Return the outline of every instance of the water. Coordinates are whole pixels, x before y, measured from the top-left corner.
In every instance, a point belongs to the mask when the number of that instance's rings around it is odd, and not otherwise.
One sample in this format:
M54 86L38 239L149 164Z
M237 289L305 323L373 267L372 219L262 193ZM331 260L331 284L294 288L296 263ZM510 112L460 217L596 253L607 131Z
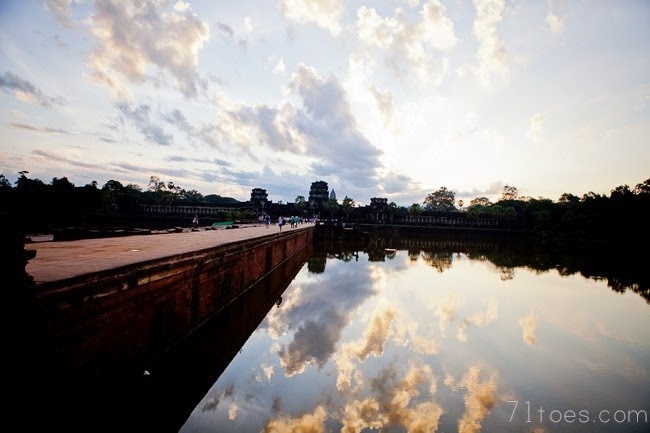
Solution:
M315 250L281 296L186 421L180 432L351 432L374 431L399 432L540 432L648 431L650 407L650 313L647 279L633 258L587 250L546 249L521 241L513 243L459 240L430 240L422 239L375 240L370 246Z

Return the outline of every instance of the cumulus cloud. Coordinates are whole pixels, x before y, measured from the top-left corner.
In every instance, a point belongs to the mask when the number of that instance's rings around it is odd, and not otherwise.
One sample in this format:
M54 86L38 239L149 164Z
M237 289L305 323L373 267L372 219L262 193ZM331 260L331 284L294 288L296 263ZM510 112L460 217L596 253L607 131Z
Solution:
M402 9L397 9L394 17L383 17L378 14L376 9L363 6L357 10L357 32L359 39L369 47L378 47L384 56L385 63L400 77L413 71L422 82L435 84L440 82L445 75L448 65L447 59L433 59L430 50L447 51L457 43L452 22L445 14L447 9L437 0L429 0L422 5L418 22L410 23Z
M232 403L228 411L228 417L231 421L236 419L237 417L238 410L238 406L236 403Z
M45 5L46 9L50 10L55 16L58 21L64 26L69 28L73 27L73 23L70 17L70 12L73 0L46 0Z
M549 11L545 18L546 30L552 33L557 33L561 32L564 26L564 21L560 17L556 15L551 11Z
M263 430L264 433L283 433L290 432L313 433L323 433L325 430L325 421L327 417L327 414L324 407L320 405L315 408L313 412L305 414L297 418L282 417L278 419L270 420L266 425Z
M35 103L47 108L51 108L54 105L61 105L65 102L63 98L59 97L51 97L44 94L41 90L28 80L26 80L11 72L7 71L0 78L0 88L7 93L13 93L16 99L21 101Z
M428 365L410 365L402 378L399 377L396 368L392 366L382 370L378 376L371 381L373 389L373 395L379 405L379 414L378 421L387 418L390 424L402 425L407 431L420 432L434 432L438 430L440 418L444 412L440 405L432 401L427 401L416 405L412 404L413 400L423 394L428 394L430 399L436 391L436 379Z
M543 139L543 132L544 114L537 113L531 117L530 124L527 134L527 137L531 140L536 143L540 143Z
M329 31L333 36L337 36L341 30L341 26L340 22L344 13L344 4L343 0L278 0L278 6L285 17L297 23L312 23Z
M341 429L341 433L360 433L365 429L381 429L388 421L388 417L379 412L379 404L374 398L370 397L363 400L354 400L347 404L345 408L344 417L342 421L343 425Z
M90 20L91 32L97 39L99 44L89 57L88 63L92 71L91 76L97 81L109 87L119 96L123 98L130 96L125 82L141 83L147 80L149 66L156 67L174 77L181 92L187 97L196 97L201 86L201 80L196 69L198 64L198 53L209 37L209 26L196 15L189 11L167 10L167 3L159 1L149 2L124 2L116 0L108 0L95 3L95 12Z
M538 316L533 312L532 312L526 316L525 316L520 319L519 324L522 328L523 339L527 344L532 345L536 343L536 335L535 335Z
M470 326L485 327L497 320L498 316L498 305L496 299L490 299L487 304L486 310L475 314L464 320L459 324L456 337L459 342L467 342L467 331Z
M437 311L437 315L439 319L439 328L441 333L444 334L446 331L447 327L454 319L456 315L458 308L458 301L456 297L452 296L446 296L441 302L438 306Z
M505 80L508 73L508 56L507 51L503 43L499 38L497 32L497 24L502 21L505 8L505 0L474 0L474 5L476 9L476 18L473 25L474 34L477 39L479 45L477 55L478 64L473 70L480 84L485 87L489 87L495 75Z
M244 19L244 27L247 33L248 32L252 32L252 31L254 27L251 17L247 16Z
M314 365L322 368L334 352L336 343L340 338L342 329L345 325L346 317L336 314L333 316L328 316L330 320L324 321L309 321L298 329L294 336L293 340L288 346L284 347L279 351L280 363L284 369L286 378L304 372L307 365Z
M315 281L307 284L283 296L282 308L271 310L262 326L269 330L270 335L281 336L293 331L293 337L291 342L276 349L286 376L291 376L303 372L307 366L311 365L321 368L334 353L343 329L349 322L351 316L361 303L376 292L367 273L355 273L340 267L337 279L339 283L326 289Z
M174 9L175 10L179 12L185 12L190 9L190 4L181 0L180 0L176 2L173 7Z
M374 85L369 86L369 90L373 97L374 97L382 117L385 126L389 126L392 120L395 110L392 92L389 90L382 91Z
M262 372L261 374L256 375L255 379L259 382L263 382L265 378L269 382L274 372L274 367L265 364L261 364L260 368Z
M312 176L329 178L348 187L364 188L377 187L378 171L383 166L379 159L381 152L360 131L351 110L347 93L334 76L322 77L313 69L301 63L293 74L289 86L302 100L302 104L295 106L285 101L277 106L257 105L252 107L239 104L224 99L210 135L216 147L221 143L233 144L245 150L253 144L264 146L274 150L291 152L306 157Z
M286 66L282 57L280 56L270 56L267 60L267 64L272 70L272 72L277 74L280 73L285 72L286 68Z
M390 329L395 316L395 311L391 308L375 313L375 314L368 329L360 340L344 344L335 355L335 360L338 368L337 387L340 390L349 388L351 385L351 376L354 369L354 365L353 358L358 358L361 362L368 358L371 354L377 357L383 353L385 343L386 343L390 334Z
M173 136L165 132L160 125L154 122L151 118L151 109L150 105L142 104L132 108L129 104L122 102L116 104L116 106L121 112L127 120L131 122L142 135L150 142L161 145L171 145L173 142Z
M471 366L458 385L467 391L464 397L465 407L465 411L458 423L458 433L475 433L481 431L481 422L490 412L496 401L497 378L495 373L483 381L480 377L480 366Z

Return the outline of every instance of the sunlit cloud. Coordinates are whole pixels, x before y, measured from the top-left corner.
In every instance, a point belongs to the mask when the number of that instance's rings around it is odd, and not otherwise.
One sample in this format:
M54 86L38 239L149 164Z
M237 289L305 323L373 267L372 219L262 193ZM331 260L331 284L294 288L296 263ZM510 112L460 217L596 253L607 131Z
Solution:
M274 367L272 366L267 365L263 363L260 366L261 373L256 374L255 376L255 380L259 382L268 381L270 381L272 376L274 372Z
M353 400L345 406L344 416L342 421L343 425L341 429L341 433L360 433L365 429L381 429L388 421L388 417L379 412L379 403L373 398L367 398L363 400Z
M15 98L20 101L38 104L42 106L42 107L51 108L55 105L61 105L65 104L65 100L60 97L53 97L45 95L41 90L28 80L22 78L11 72L8 71L0 76L0 89L7 93L13 93Z
M246 32L252 32L252 31L254 28L253 22L251 17L246 16L245 18L244 16L244 28Z
M341 19L344 13L344 4L343 0L278 0L278 6L283 15L290 20L300 24L309 23L315 24L329 31L333 36L337 36L341 30Z
M481 431L481 422L490 412L496 401L497 377L495 372L486 379L480 380L480 366L472 366L458 383L458 387L467 391L464 397L465 407L465 411L458 423L458 433L475 433Z
M327 415L325 408L320 405L315 408L313 412L305 414L299 417L294 418L286 417L282 417L268 421L263 430L264 433L289 433L293 432L308 433L323 433L325 430L325 422Z
M536 143L542 142L544 134L543 133L544 115L539 113L531 117L530 124L527 134L527 137L531 140Z
M552 33L557 33L561 32L564 26L564 21L560 17L556 15L551 11L549 11L545 18L546 30Z
M478 42L479 46L477 54L478 65L473 68L473 72L482 86L487 87L491 84L495 76L503 79L507 78L508 72L508 54L504 44L500 39L497 33L497 25L502 21L505 8L505 0L474 0L474 5L476 9L476 18L473 25L474 34Z
M236 403L232 403L228 411L228 417L231 421L236 419L237 417L238 410L238 406Z
M395 367L389 367L380 372L378 376L372 380L373 394L379 405L381 413L385 415L391 424L402 425L407 431L436 432L439 426L439 421L445 410L437 403L432 401L428 401L412 406L412 402L423 393L427 396L426 400L431 400L436 391L436 379L428 365L419 366L411 364L402 378L399 377Z
M445 75L448 67L448 60L444 58L434 59L431 53L432 49L443 53L451 48L457 43L452 21L446 16L446 8L437 0L429 0L423 6L419 14L420 18L417 22L410 22L402 9L396 9L394 17L383 17L378 14L376 9L365 6L360 7L357 11L357 37L369 47L375 47L381 49L380 54L384 59L385 63L399 76L403 76L413 71L423 83L439 84Z
M467 331L470 326L485 327L497 320L498 316L498 304L496 299L490 299L487 304L486 311L477 313L464 320L458 325L456 339L461 342L467 342Z
M190 3L182 1L183 0L179 0L174 4L173 9L179 12L185 12L190 9Z
M384 350L384 346L388 340L391 330L391 326L395 317L396 312L391 307L382 311L376 312L371 321L370 325L366 330L362 338L359 340L343 344L334 357L338 369L337 386L339 390L346 389L351 386L351 376L355 366L354 358L363 361L368 358L371 354L377 357L381 356Z
M444 335L448 326L456 316L458 308L458 301L456 297L452 296L446 296L437 307L436 315L438 316L439 320L439 326L440 332Z
M535 334L538 317L533 311L526 316L522 317L519 322L519 324L522 328L523 338L526 343L530 345L535 344L537 340Z
M383 120L385 126L388 127L391 123L394 113L395 109L394 105L393 96L390 90L381 91L374 85L369 86L369 90L375 99Z
M121 98L128 98L131 94L127 83L142 83L148 80L147 71L150 66L154 66L174 77L181 92L187 97L196 97L202 84L197 70L199 50L203 48L209 37L209 26L196 15L186 9L182 12L165 10L165 3L157 2L130 3L113 0L95 2L95 12L89 20L92 35L98 40L98 45L89 56L88 65L92 69L91 76L96 81L109 87Z

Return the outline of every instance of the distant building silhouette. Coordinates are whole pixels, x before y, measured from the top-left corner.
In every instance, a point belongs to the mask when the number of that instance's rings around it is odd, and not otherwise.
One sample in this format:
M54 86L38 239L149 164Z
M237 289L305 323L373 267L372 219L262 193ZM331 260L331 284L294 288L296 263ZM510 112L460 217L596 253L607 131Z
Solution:
M264 210L267 206L268 202L268 195L266 189L258 188L253 188L251 192L251 196L250 200L252 208L256 211L260 212Z
M334 189L332 189L330 194L329 196L329 200L333 200L337 201L337 199L336 194Z
M309 195L308 203L314 214L319 213L323 210L329 198L329 191L327 182L323 181L316 181L311 184Z
M386 213L388 209L388 199L384 198L372 197L370 204L370 208L372 212L371 215L375 222L385 222L386 218Z

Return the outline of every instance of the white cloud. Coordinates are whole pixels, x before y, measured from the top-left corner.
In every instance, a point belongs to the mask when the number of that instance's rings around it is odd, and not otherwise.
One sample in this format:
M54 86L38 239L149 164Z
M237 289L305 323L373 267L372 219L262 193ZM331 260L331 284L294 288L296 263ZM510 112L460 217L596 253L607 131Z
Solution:
M237 417L238 410L238 406L236 403L232 403L228 411L228 417L231 421L236 419Z
M374 85L369 86L369 90L375 99L385 125L387 128L391 123L395 110L392 92L389 90L382 91Z
M502 79L506 79L508 74L508 56L507 51L503 43L499 38L497 32L497 24L502 21L505 8L505 0L474 0L474 4L476 9L476 18L473 25L474 34L477 39L479 46L477 54L478 65L473 70L480 84L486 88L490 85L494 76L498 76Z
M434 59L431 50L446 51L452 48L456 43L453 24L450 19L445 16L446 8L437 0L429 0L423 6L419 13L420 19L416 22L410 22L402 9L396 9L394 17L381 17L374 8L363 6L357 10L357 34L360 40L370 47L376 47L382 50L380 55L384 56L385 63L399 76L405 75L413 70L421 82L439 84L446 73L449 61L445 58Z
M536 143L540 143L543 139L543 132L544 114L537 113L531 117L530 124L527 134L527 137L531 140Z
M523 338L526 343L530 345L535 344L537 340L535 335L538 316L533 312L524 317L520 319L519 323L522 328Z
M190 4L181 0L179 0L173 5L174 10L181 12L184 12L190 9Z
M267 62L272 68L273 73L277 74L282 73L286 71L286 66L284 62L284 59L280 56L270 56L267 61Z
M188 11L181 14L165 10L161 2L148 2L136 3L107 0L95 4L95 12L90 20L91 32L99 42L99 46L90 54L88 63L92 70L91 76L97 81L108 86L120 97L128 97L130 93L126 82L141 83L148 79L148 70L152 66L172 75L176 80L180 91L187 97L194 97L198 95L200 80L197 70L198 62L198 52L209 38L209 26L196 15Z
M560 17L556 15L550 10L545 18L546 30L552 33L557 33L561 32L564 26L564 21Z
M480 378L480 367L476 365L470 368L458 384L459 387L467 390L466 395L464 397L465 407L465 411L462 418L458 422L458 433L477 433L481 431L481 423L485 417L489 414L496 401L497 375L493 374L487 379L482 381Z
M247 16L245 17L244 18L244 27L246 32L252 32L252 31L254 27L251 17Z
M286 18L299 23L313 23L329 31L333 36L337 36L341 30L341 26L340 22L344 12L344 4L343 0L279 0L278 5L281 11Z
M70 11L73 1L74 0L48 0L45 2L45 6L48 10L52 11L59 22L66 27L70 28L74 25L70 17Z

